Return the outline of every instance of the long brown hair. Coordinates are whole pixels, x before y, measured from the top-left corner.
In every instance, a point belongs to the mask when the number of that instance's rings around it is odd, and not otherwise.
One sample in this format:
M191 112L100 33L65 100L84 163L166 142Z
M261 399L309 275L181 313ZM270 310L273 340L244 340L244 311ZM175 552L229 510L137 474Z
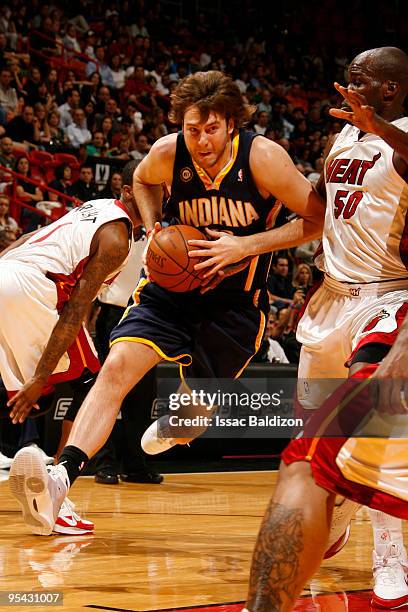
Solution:
M209 71L207 72L198 72L183 79L171 95L171 109L169 113L169 119L174 123L181 125L186 111L190 106L195 106L199 109L202 121L206 121L211 111L219 113L228 120L232 118L237 129L248 123L256 110L255 106L249 105L244 99L240 90L235 82L228 76L219 71Z

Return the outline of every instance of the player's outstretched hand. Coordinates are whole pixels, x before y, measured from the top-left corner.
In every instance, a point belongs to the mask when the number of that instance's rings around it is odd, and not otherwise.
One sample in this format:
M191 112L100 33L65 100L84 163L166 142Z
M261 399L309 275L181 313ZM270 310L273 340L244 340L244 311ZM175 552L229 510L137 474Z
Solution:
M346 88L335 81L334 85L337 90L343 97L349 107L348 110L332 108L329 112L334 117L348 121L364 132L369 133L376 133L379 125L385 121L380 116L376 114L374 107L368 105L365 96L353 90Z
M222 232L206 228L206 232L211 240L188 240L189 247L195 247L196 250L189 250L189 256L198 258L203 257L207 259L195 265L194 269L199 272L204 272L203 277L205 279L213 276L221 270L246 258L247 255L245 251L242 237L238 237L226 232Z
M150 243L153 238L162 228L161 224L158 222L156 222L153 228L149 234L148 233L148 238L146 246L143 252L142 258L142 262L143 266L146 276L148 279L150 278L147 261L147 254L150 244Z
M46 381L42 377L41 379L34 377L27 381L21 389L7 402L7 406L11 408L10 417L13 424L23 423L29 413L33 407L39 410L39 407L36 403L40 396L41 396L42 390Z
M390 414L404 414L408 416L408 382L406 364L406 351L404 351L396 344L391 349L387 356L383 359L373 376L376 382L376 393L375 404L378 411Z

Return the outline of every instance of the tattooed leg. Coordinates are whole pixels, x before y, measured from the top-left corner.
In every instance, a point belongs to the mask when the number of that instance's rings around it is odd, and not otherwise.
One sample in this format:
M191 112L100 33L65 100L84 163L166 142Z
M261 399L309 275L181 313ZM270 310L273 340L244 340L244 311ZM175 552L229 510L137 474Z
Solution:
M251 612L286 612L292 609L296 599L309 579L319 567L327 545L335 495L321 488L314 482L309 464L305 462L297 462L288 466L281 464L278 483L274 495L267 508L258 536L252 560L248 598L246 608Z

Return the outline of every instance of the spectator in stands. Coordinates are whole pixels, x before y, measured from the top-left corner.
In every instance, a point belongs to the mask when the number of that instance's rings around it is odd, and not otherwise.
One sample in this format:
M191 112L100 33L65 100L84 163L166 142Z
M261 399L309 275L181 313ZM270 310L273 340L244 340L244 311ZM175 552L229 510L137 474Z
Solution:
M17 93L15 88L11 86L12 76L12 71L8 68L3 68L0 72L0 107L7 113L8 119L11 119L17 111L19 103Z
M270 296L270 302L278 308L281 308L291 303L293 298L294 290L289 274L289 261L287 257L279 254L274 260L272 264L272 269L273 271L268 278L267 286Z
M103 114L96 114L95 118L95 122L98 130L102 129L101 128L102 122L105 117L110 117L112 121L112 135L119 133L121 129L121 125L119 120L120 114L120 110L115 99L109 98L106 102L104 112Z
M29 68L28 78L24 84L25 99L27 103L32 104L32 100L36 99L37 95L38 87L42 81L42 75L39 67L35 65L31 65L30 70Z
M95 32L93 30L89 30L87 33L86 42L86 46L84 52L89 58L95 59L95 45L97 40Z
M66 57L67 59L74 56L74 53L81 53L82 51L79 43L77 39L77 29L73 23L68 23L65 36L62 38L62 42L65 47L72 52L66 52Z
M4 250L9 246L16 240L16 236L14 232L9 228L5 227L6 228L0 228L0 253Z
M77 150L83 145L85 145L92 140L92 134L88 129L86 123L85 113L82 108L78 108L73 111L73 122L66 129L66 133L69 141L73 148Z
M108 116L105 116L102 121L101 126L101 131L103 135L105 141L109 150L112 146L113 129L112 131L113 123L112 118Z
M100 90L102 83L100 74L97 72L93 72L88 78L88 82L83 84L81 91L81 99L82 105L86 105L91 100L96 108L98 100L98 91ZM108 92L107 100L110 95L108 87L106 88Z
M51 111L48 117L48 125L50 134L50 138L49 142L45 144L46 151L53 153L68 151L68 139L65 133L60 126L60 121L61 121L59 112L54 110L55 111Z
M48 92L51 97L53 104L58 103L57 98L62 92L59 86L58 72L55 68L51 68L48 72L45 82Z
M132 151L136 148L136 144L134 136L134 125L131 118L125 116L122 118L120 126L120 132L114 135L112 139L112 145L117 146L121 140L122 136L128 136L130 143L130 151Z
M60 55L60 51L56 43L57 37L53 26L53 22L50 16L44 16L42 20L42 25L38 32L34 31L30 37L30 45L34 52L36 57L36 60L39 66L45 68L50 57L54 57Z
M131 24L130 29L130 33L132 37L133 38L137 38L135 37L140 36L143 38L148 38L149 34L145 24L146 23L145 18L143 15L139 14L137 18L136 19L135 23Z
M113 148L108 151L108 156L128 161L130 161L132 158L130 154L130 139L128 135L124 134L125 135L121 135L120 139L116 147Z
M133 46L130 41L126 26L124 27L120 27L120 28L117 40L112 43L109 48L109 55L112 61L115 56L119 56L119 66L128 66L133 53Z
M305 263L301 263L296 267L293 279L292 284L295 289L295 292L300 291L305 298L307 293L313 284L313 278L312 271L309 265Z
M266 361L270 363L290 363L282 347L279 343L273 336L276 330L276 324L278 320L276 307L271 307L268 317L266 332L267 351L266 356Z
M37 148L34 143L39 141L40 137L40 132L38 127L34 122L34 109L30 106L25 106L22 115L15 116L8 124L6 130L7 135L14 141L23 144L29 148Z
M106 103L110 98L111 97L109 88L103 85L101 86L100 86L97 92L97 95L95 111L97 113L104 114L105 112Z
M262 111L258 113L256 122L254 125L254 131L258 134L266 135L265 134L265 133L268 127L269 121L269 114L266 112Z
M13 57L8 60L8 64L7 66L12 74L12 80L10 86L14 88L16 92L18 99L18 103L16 111L16 114L20 114L22 108L24 104L24 88L23 84L25 75L25 69L23 70L22 66L22 62L17 57Z
M91 156L102 157L107 155L108 148L103 133L99 131L94 131L92 142L86 146L86 152L87 156Z
M136 66L133 73L126 83L124 91L125 96L135 95L137 100L144 94L148 93L149 94L153 93L152 87L146 82L145 71L143 66Z
M143 133L141 133L136 136L136 148L130 152L131 157L136 160L140 161L146 156L150 149L150 145L147 136Z
M14 170L16 163L16 157L12 154L13 148L13 142L11 138L7 135L3 135L0 139L0 165L10 169ZM3 180L0 171L0 181Z
M119 54L116 54L111 57L110 65L113 78L114 82L114 89L119 92L122 91L125 85L125 80L126 72L123 66L121 58Z
M138 104L135 96L130 96L127 100L127 104L125 108L124 116L129 118L132 122L134 133L136 134L140 133L143 129L144 125L144 121L141 113L138 109Z
M94 181L94 175L92 166L84 164L81 168L78 180L71 185L68 190L70 195L84 202L99 197L98 191L96 185Z
M44 106L41 102L37 102L34 106L34 123L39 131L39 141L35 144L44 144L49 143L51 138L50 129L48 123L47 112Z
M4 194L0 194L0 228L2 229L7 228L15 233L16 238L21 232L21 231L15 219L9 215L10 200L8 196Z
M258 112L266 112L270 118L272 113L271 94L271 93L268 89L264 89L261 93L261 100L258 104L257 109L258 107Z
M63 163L56 167L55 172L55 179L49 183L49 187L56 190L61 193L69 196L69 189L72 183L72 171L70 165L67 163ZM48 199L51 201L58 201L58 195L52 192L48 192Z
M60 127L65 130L73 121L73 111L78 108L79 108L81 100L79 91L76 89L71 89L67 94L66 102L59 107L58 110L60 114Z
M25 203L35 208L37 203L44 199L43 193L39 186L22 178L17 179L16 193L17 197ZM33 231L43 224L43 216L27 208L22 208L21 220L24 233ZM27 178L31 178L30 162L27 157L23 156L18 159L15 171Z
M98 45L95 49L95 60L88 63L86 67L86 75L89 77L93 72L98 71L101 77L103 85L114 88L115 84L111 68L108 65L105 60L105 45Z
M47 113L54 107L54 103L52 97L48 91L46 83L42 81L37 88L36 94L30 99L30 102L34 107L39 101L44 107Z
M119 199L120 197L122 185L122 174L118 171L113 171L106 186L100 193L99 197L104 198L112 198Z

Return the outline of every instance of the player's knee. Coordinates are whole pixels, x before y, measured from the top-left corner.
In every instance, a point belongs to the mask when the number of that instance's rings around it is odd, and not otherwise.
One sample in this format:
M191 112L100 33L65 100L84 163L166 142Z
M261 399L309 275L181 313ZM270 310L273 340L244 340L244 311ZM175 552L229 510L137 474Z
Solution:
M297 461L287 464L283 461L280 464L278 484L293 487L297 482L308 483L314 482L310 463L306 461Z
M304 507L306 499L313 508L316 504L321 505L326 503L328 499L332 496L334 502L334 494L331 494L328 490L324 489L315 482L310 463L305 461L297 461L287 465L282 461L280 468L278 482L274 496L274 500L279 503L283 503L291 507Z
M109 377L115 377L119 376L125 372L127 367L129 367L129 363L126 359L123 351L115 350L115 346L113 346L107 358L104 363L101 371L99 376ZM112 382L113 384L116 378L112 378Z

